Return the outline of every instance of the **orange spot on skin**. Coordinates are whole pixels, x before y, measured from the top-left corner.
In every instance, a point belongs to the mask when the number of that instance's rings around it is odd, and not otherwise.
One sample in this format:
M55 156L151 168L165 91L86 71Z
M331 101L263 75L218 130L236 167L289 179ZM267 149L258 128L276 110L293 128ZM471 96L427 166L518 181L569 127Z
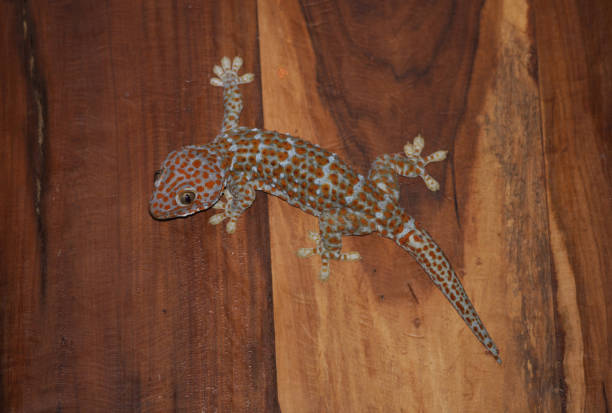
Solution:
M284 79L288 74L288 70L283 67L279 67L277 72L279 80L280 79Z
M323 166L327 165L328 162L329 164L329 160L323 156L317 155L316 158L317 163L321 166Z

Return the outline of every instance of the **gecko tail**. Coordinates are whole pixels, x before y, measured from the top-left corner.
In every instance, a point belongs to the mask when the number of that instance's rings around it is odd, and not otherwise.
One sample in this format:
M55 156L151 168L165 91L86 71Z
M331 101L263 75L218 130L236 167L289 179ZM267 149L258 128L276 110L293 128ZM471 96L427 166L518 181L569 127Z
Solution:
M484 326L458 278L441 249L424 229L411 217L403 213L401 223L387 236L392 239L401 247L410 253L424 270L432 281L442 292L477 338L500 365L501 361L498 349Z

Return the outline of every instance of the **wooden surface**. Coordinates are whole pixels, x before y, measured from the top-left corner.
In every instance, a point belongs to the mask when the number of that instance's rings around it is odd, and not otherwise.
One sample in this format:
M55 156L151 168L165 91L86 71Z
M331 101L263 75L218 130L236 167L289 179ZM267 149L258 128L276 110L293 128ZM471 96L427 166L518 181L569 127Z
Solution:
M612 11L608 1L375 2L274 0L235 2L1 2L1 65L0 240L0 407L7 412L83 411L428 412L603 412L612 410L612 167ZM496 365L413 260L391 242L375 236L345 238L345 249L361 251L362 262L332 264L330 281L318 281L318 259L299 260L293 251L312 243L305 234L317 227L316 219L262 194L241 220L233 237L208 224L209 211L184 220L157 223L146 212L154 171L169 151L183 145L211 141L221 125L221 91L208 85L212 67L222 55L241 55L258 80L244 88L246 108L241 123L298 134L340 154L361 172L381 153L396 152L419 131L426 139L425 153L448 148L449 159L428 169L442 183L439 193L430 193L419 180L402 180L401 205L425 226L446 252L502 354L503 366Z
M204 213L190 220L157 223L147 213L154 171L169 151L183 145L209 141L218 132L222 119L221 91L209 85L210 70L224 53L241 54L249 63L249 68L259 75L256 6L238 0L210 4L206 2L180 5L117 1L2 3L3 37L2 199L5 206L2 210L2 405L6 411L23 412L73 411L99 412L170 411L277 411L268 228L265 197L249 212L236 237L208 227ZM242 118L250 124L262 123L261 91L256 83L244 94L250 102Z

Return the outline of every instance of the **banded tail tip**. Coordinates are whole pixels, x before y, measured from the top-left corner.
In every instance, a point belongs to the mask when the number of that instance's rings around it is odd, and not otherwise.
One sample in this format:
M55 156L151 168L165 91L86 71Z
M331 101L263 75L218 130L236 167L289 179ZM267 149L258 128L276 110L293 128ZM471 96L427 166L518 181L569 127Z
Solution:
M502 363L501 357L497 354L492 354L498 364L501 365Z

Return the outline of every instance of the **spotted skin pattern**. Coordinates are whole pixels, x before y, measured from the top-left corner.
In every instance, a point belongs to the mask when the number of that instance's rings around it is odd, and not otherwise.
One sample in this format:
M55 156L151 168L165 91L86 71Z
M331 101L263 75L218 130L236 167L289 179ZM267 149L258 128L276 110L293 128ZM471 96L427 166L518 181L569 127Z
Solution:
M381 155L373 163L367 178L357 173L336 155L314 144L290 135L277 132L237 126L243 102L237 85L253 81L253 74L237 75L243 60L237 57L232 61L226 57L213 70L218 77L211 79L211 84L224 88L224 116L221 133L209 144L185 147L170 153L155 176L154 190L150 203L150 212L155 219L167 219L187 216L212 207L221 211L210 218L209 222L215 225L225 221L227 232L235 232L237 218L255 201L256 191L265 191L319 218L319 232L310 234L316 247L299 249L298 255L302 257L320 256L322 264L320 275L321 279L329 278L329 260L358 260L361 256L356 252L341 252L342 236L376 233L394 241L413 256L434 283L442 292L485 348L501 363L498 350L477 314L460 281L441 250L424 228L398 205L399 191L397 176L421 177L430 191L439 190L439 183L425 171L426 164L446 159L446 151L439 151L421 158L424 141L420 136L405 145L403 153Z

